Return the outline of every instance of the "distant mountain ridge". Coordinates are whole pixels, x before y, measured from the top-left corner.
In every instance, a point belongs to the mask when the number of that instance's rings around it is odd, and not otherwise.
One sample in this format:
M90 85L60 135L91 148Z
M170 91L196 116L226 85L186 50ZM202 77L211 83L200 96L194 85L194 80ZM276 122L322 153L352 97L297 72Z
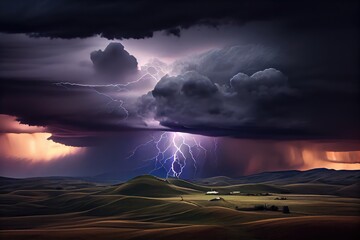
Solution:
M315 169L307 170L303 171L297 170L275 171L271 172L264 172L245 176L237 177L218 176L206 178L192 179L187 179L187 182L191 182L202 185L209 186L225 186L239 184L247 184L266 183L278 185L301 183L312 183L331 184L347 186L358 183L360 182L360 170L337 170L322 168L317 168ZM142 175L142 173L132 174L135 176L125 177L123 172L117 173L113 172L109 172L94 176L84 177L63 177L59 176L49 177L39 177L25 178L33 180L50 179L54 181L62 179L73 180L79 180L89 182L108 184L115 184L127 181L138 176ZM16 180L17 178L0 177L0 182L4 182ZM173 180L177 178L169 178ZM20 177L18 180L22 180Z
M245 176L234 178L227 177L223 176L200 179L193 180L198 184L216 186L222 186L238 184L261 183L277 184L279 185L301 183L316 183L329 184L342 185L346 186L358 183L360 180L360 170L337 170L322 168L313 169L304 171L297 170L266 172Z

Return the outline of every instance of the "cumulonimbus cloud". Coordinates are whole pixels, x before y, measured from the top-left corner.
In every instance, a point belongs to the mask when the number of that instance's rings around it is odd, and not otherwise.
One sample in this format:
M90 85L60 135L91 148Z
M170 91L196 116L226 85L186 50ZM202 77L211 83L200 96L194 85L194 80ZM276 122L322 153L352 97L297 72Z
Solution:
M187 71L195 71L210 78L214 83L227 84L230 78L240 72L247 74L251 74L264 69L273 67L277 65L277 50L260 45L247 44L249 45L236 45L234 46L211 50L198 55L178 60L173 64L171 73L174 75L178 75Z
M104 77L110 81L117 82L119 78L126 78L130 75L135 75L138 71L138 66L137 59L126 51L121 43L112 42L103 51L101 50L93 51L90 55L91 60L93 63L95 70L99 73Z
M289 75L286 67L282 68L277 67L276 54L268 49L260 46L244 48L236 46L210 51L191 58L180 60L169 66L156 60L136 70L142 76L131 84L116 76L116 81L109 84L103 80L100 85L66 83L58 85L33 79L22 80L16 79L5 79L0 82L3 98L2 113L18 117L22 122L33 125L45 126L52 130L58 141L63 138L58 129L73 130L66 137L68 142L69 138L86 135L90 132L110 132L146 129L192 132L201 134L257 138L264 137L277 138L281 137L301 139L316 138L338 138L353 139L359 131L356 121L355 103L353 99L356 95L336 89L336 95L317 88L315 93L308 85L299 84L303 79L303 70ZM121 68L120 73L135 71L133 57L119 44L111 44L116 51L99 50L97 57L107 63L112 59L119 59L111 67L98 65L102 70L112 74L112 67ZM329 106L336 106L340 114L335 114ZM46 102L42 101L44 94L48 94ZM120 64L129 61L133 63L126 68L127 64ZM114 56L109 53L121 53ZM71 100L72 104L63 104ZM169 71L170 75L162 76Z
M229 79L227 85L220 85L211 81L211 79L194 71L190 71L176 76L165 76L159 81L152 92L140 98L139 105L140 113L147 117L153 117L162 124L166 125L186 127L190 129L195 128L236 128L242 126L273 127L283 127L291 125L291 121L280 116L274 111L266 118L257 111L260 104L265 101L268 103L273 102L282 97L288 97L297 93L289 86L286 76L278 70L270 68L257 72L250 76L243 73L239 73Z

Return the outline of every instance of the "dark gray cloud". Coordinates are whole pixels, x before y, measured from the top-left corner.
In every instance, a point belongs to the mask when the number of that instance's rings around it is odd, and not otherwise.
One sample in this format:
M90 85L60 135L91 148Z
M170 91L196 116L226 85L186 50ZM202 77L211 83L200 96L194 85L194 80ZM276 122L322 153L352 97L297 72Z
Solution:
M26 124L38 126L46 126L51 133L58 139L63 139L63 143L71 145L85 145L93 143L92 137L100 136L115 132L123 131L129 128L130 123L136 125L137 120L133 118L132 112L126 109L127 105L122 103L118 98L110 99L106 93L109 89L94 88L88 87L69 87L56 85L50 82L33 79L1 79L0 84L1 90L0 113L9 115L16 116L19 121ZM99 92L105 92L105 94L99 94Z
M1 1L0 10L0 31L11 33L27 33L33 36L44 36L66 38L87 37L99 34L107 38L136 38L151 37L154 31L165 30L169 33L179 35L179 28L186 28L198 24L216 25L222 22L236 22L242 24L246 22L260 20L283 20L291 28L296 29L320 27L328 25L354 24L357 20L356 13L358 6L357 1L341 1L335 0L314 2L309 0L285 1L278 0L236 1L232 0L216 1L170 1L158 0L149 2L128 0L124 1L107 0L103 1L87 0L74 1L64 0L58 1L34 0L30 1L20 0Z
M359 133L357 122L358 116L356 99L358 95L352 84L345 85L347 88L329 87L320 83L330 75L328 71L310 84L302 84L315 76L305 76L303 71L288 71L293 67L278 61L278 55L259 46L257 51L252 48L242 48L237 46L212 51L174 63L175 71L184 72L174 76L165 76L159 81L152 92L139 98L137 107L134 101L147 89L151 89L157 81L151 74L162 76L168 66L155 59L139 71L146 74L137 82L130 84L124 90L114 85L87 86L83 85L56 85L46 81L26 78L18 79L1 79L2 91L1 113L16 116L24 123L48 127L52 131L54 140L71 145L80 146L96 144L96 136L130 130L154 129L155 125L146 125L143 120L158 120L171 131L191 132L208 135L226 135L249 138L357 138ZM270 65L271 60L276 65L282 66L286 71L260 67ZM175 68L191 65L187 61L195 64L198 71L185 72L188 68ZM333 84L353 83L354 77L338 80ZM244 49L250 49L255 58ZM216 75L216 69L225 68ZM266 64L262 64L267 57ZM232 61L226 60L228 56ZM264 53L264 58L259 57Z
M128 78L129 76L137 74L138 70L138 66L137 59L126 51L121 43L112 42L103 50L93 51L90 55L91 60L93 63L95 70L108 80L113 82L117 82L121 79Z
M211 50L204 53L179 60L174 63L172 73L175 74L179 74L188 71L195 71L212 79L213 82L222 84L227 83L231 77L240 72L248 74L252 74L263 69L272 67L277 64L278 60L275 58L278 56L276 48L271 48L255 44L248 44L244 45L239 45Z
M27 23L31 23L24 32L47 36L68 38L81 37L99 33L114 37L150 36L153 31L171 29L163 24L170 24L173 17L179 16L180 26L189 27L206 19L230 19L227 31L212 32L210 37L205 33L192 28L186 41L177 41L183 37L166 36L170 43L162 50L164 38L151 39L158 44L155 49L162 55L174 59L183 52L200 52L204 40L205 49L232 44L238 45L213 50L176 61L171 72L175 77L160 82L155 91L139 99L145 106L138 113L149 118L163 118L162 124L173 130L190 131L216 135L239 135L239 128L248 137L259 137L262 133L275 136L290 132L299 137L307 136L312 131L317 138L327 134L333 137L355 138L359 136L358 85L358 34L356 16L357 2L328 1L324 2L297 1L289 3L281 1L261 1L253 4L232 2L202 4L198 3L189 8L186 1L172 5L176 11L166 11L150 16L155 21L158 17L167 19L155 28L150 27L152 21L131 21L132 17L142 16L141 20L146 20L148 15L142 15L143 2L131 9L132 3L123 3L135 14L128 18L125 26L116 26L122 17L128 16L124 9L118 10L119 3L108 1L80 8L83 2L61 9L62 1L56 2L44 1L42 5L5 1L11 9L5 13L1 13L1 19L12 18L5 24L0 24L10 32L22 32L23 14L17 19L10 17L16 12L27 11ZM50 86L45 81L53 78L71 82L81 80L85 84L107 84L110 80L105 78L89 79L92 68L88 53L84 55L88 62L80 66L66 61L70 58L53 59L54 56L68 55L73 57L76 49L83 48L78 38L70 40L37 38L27 44L21 42L18 46L5 49L0 61L6 77L3 81L4 90L3 113L17 116L25 122L38 122L45 125L52 125L50 119L58 117L55 111L50 114L41 113L41 109L48 109L48 105L55 104L59 114L59 120L52 120L65 129L76 129L84 128L92 131L133 129L146 127L136 116L133 104L117 87L73 87ZM98 52L104 63L96 66L99 72L108 72L115 76L134 68L133 58L118 44L114 52L120 53L113 58L108 56L105 50ZM145 75L143 80L129 86L126 94L136 98L146 89L150 91L156 80L150 75ZM170 70L165 65L155 63L144 67L139 72L152 74L158 79ZM127 108L133 116L126 119L119 101L109 103L109 98L95 91L100 91L125 102ZM153 93L158 94L157 98L166 98L161 95L174 94L171 104L165 103L158 109ZM79 21L72 21L72 30L68 32L69 9L77 14ZM49 104L41 101L47 87L59 97L49 96ZM205 39L226 33L226 41L222 42L221 36L216 44ZM187 8L187 17L196 16L187 24L181 25L188 18L180 14L182 7ZM64 63L87 74L75 74L67 68L63 69ZM34 88L21 95L34 79L41 79L41 84L33 83ZM41 29L36 27L37 19L46 18ZM156 2L150 6L157 6L157 10L169 5ZM184 75L188 70L194 73L191 81ZM86 27L77 28L85 22L97 20L97 24L87 23ZM97 18L83 17L92 15L93 11L103 16ZM59 43L68 43L66 48L56 49ZM259 75L263 71L270 76L271 81ZM127 83L124 79L118 78L112 83ZM15 43L11 39L4 44L11 47ZM35 108L34 117L30 116L29 108ZM17 88L19 92L15 94L18 98L9 96ZM67 98L75 100L76 104L68 104ZM31 81L22 86L21 78ZM197 48L192 48L192 39L196 40ZM139 45L146 45L147 39L143 39ZM270 68L279 69L281 74L274 70L265 70ZM31 51L32 46L37 46L36 51ZM122 68L128 61L129 68ZM136 24L144 24L137 29ZM209 17L213 13L218 16ZM136 49L136 43L131 48Z
M6 34L0 33L0 78L33 78L51 81L65 81L84 82L84 79L89 80L93 74L92 64L88 54L99 46L95 38L84 41L79 39L59 39L37 38L31 38L23 34Z
M136 58L128 53L120 43L110 43L104 51L100 50L91 53L91 57L94 62L94 67L101 72L97 75L90 74L91 65L86 68L87 71L76 76L72 71L63 73L61 62L66 60L70 57L74 57L73 53L77 47L85 47L80 44L73 47L66 46L57 50L53 50L54 45L69 41L73 45L75 40L54 40L55 42L39 39L39 43L28 42L24 36L19 36L18 41L11 42L8 38L2 39L7 46L13 46L12 50L7 48L0 57L0 64L6 64L13 58L19 63L12 71L15 75L7 73L0 77L0 113L15 116L21 123L38 126L46 126L48 131L52 132L52 140L74 146L86 146L98 144L107 136L130 129L145 127L135 111L133 106L137 98L154 87L157 80L152 75L147 73L147 69L139 71ZM27 50L24 52L20 50L26 48L34 44L39 51L33 51L31 56L25 57ZM54 64L47 61L53 57L62 53L69 56L62 58L55 58ZM16 73L16 70L23 70L23 66L29 65L29 72ZM58 67L57 72L53 72L46 67L49 65ZM32 65L28 62L34 59L40 62ZM31 73L38 67L43 69ZM90 51L84 56L89 59ZM37 76L38 72L43 76ZM81 66L77 66L81 71ZM40 47L41 43L45 45Z
M236 74L233 78L229 79L227 85L219 85L210 80L207 76L202 75L194 71L186 72L176 76L165 76L159 81L152 92L144 96L140 100L140 112L145 114L145 116L153 116L164 125L178 126L190 129L215 128L225 128L235 129L241 126L271 127L276 128L293 126L298 128L294 122L287 118L281 117L272 112L270 116L265 117L257 112L260 104L265 101L269 104L280 98L289 97L295 94L295 91L289 87L286 77L278 70L271 68L255 73L251 76L241 73Z
M62 174L87 175L119 169L125 177L133 169L144 165L141 158L126 162L125 157L137 145L143 143L148 134L159 135L161 130L186 132L215 136L227 136L247 139L219 138L219 163L205 168L202 176L217 174L237 175L245 173L258 161L257 169L272 170L301 167L303 148L299 147L295 152L300 161L288 162L294 154L293 148L279 147L277 140L270 144L268 139L313 139L327 151L358 151L360 135L359 89L359 2L334 0L326 1L301 0L219 1L89 1L5 0L0 2L0 31L12 34L0 33L0 114L12 115L25 124L45 126L54 141L73 146L90 146L86 153L57 161L27 166L12 159L0 160L1 175L14 172L13 176L57 175ZM99 37L86 38L98 34L106 38L128 38L120 44L112 44L104 49L109 40ZM157 57L168 63L177 60L172 66L155 59L143 65L151 57ZM93 65L89 54L96 49L103 49L93 53ZM122 76L134 74L130 80ZM142 65L137 72L137 61ZM124 84L139 79L123 88ZM255 144L266 137L262 144Z
M236 46L209 51L202 54L179 60L174 63L172 72L173 76L166 76L161 79L152 92L140 98L140 113L148 117L154 117L163 125L179 131L187 131L212 135L229 135L241 137L262 137L269 136L275 138L279 137L292 138L359 138L360 130L356 122L359 118L357 99L359 94L356 81L358 74L356 68L352 65L357 61L351 56L345 56L346 51L336 56L343 56L341 63L323 52L330 46L325 44L310 52L300 54L306 47L300 45L299 53L294 57L284 55L283 50L279 52L273 49L267 48L260 45ZM334 61L338 62L337 67L332 68ZM310 54L315 54L317 59L312 58ZM337 46L333 46L333 50L337 52Z
M250 76L243 73L239 73L234 76L230 79L230 84L233 89L240 95L244 97L252 97L270 99L277 95L286 94L290 95L295 93L295 91L289 87L287 77L281 72L273 68L269 68L262 71L259 71Z

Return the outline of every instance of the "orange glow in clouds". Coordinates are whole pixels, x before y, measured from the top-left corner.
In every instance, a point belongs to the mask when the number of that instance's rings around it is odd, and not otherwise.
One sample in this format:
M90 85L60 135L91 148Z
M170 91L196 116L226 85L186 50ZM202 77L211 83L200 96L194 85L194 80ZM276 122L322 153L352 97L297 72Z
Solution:
M46 130L46 128L45 127L35 126L31 126L24 124L22 124L16 120L16 117L3 114L0 114L0 133L28 133L41 132L45 132Z
M82 148L67 146L47 139L52 135L49 133L8 133L0 135L0 151L7 157L11 158L24 159L34 161L48 161L62 157L66 156L66 155L78 153Z
M307 170L315 168L325 168L339 170L360 170L360 153L357 146L358 142L339 142L332 144L320 142L300 141L282 141L234 139L223 138L222 147L224 151L227 167L233 169L232 175L248 175L266 171L296 170ZM341 147L345 150L347 146L354 151L340 151Z
M82 148L67 146L47 139L52 135L49 133L22 133L18 134L12 133L8 133L0 135L0 152L7 157L11 158L24 159L34 161L48 161L62 157L66 156L66 155L78 153Z
M326 156L329 161L339 162L348 163L359 163L360 161L360 151L344 152L338 152L328 151L327 153L326 151Z
M360 151L342 152L338 152L328 151L324 152L305 149L302 152L303 166L299 169L306 170L314 168L325 168L339 170L360 170L360 165L359 161L360 157Z
M0 114L0 155L9 158L24 159L34 161L48 161L80 152L83 148L67 146L47 139L52 135L46 132L46 128L37 126L31 126L19 123L16 119L16 117Z

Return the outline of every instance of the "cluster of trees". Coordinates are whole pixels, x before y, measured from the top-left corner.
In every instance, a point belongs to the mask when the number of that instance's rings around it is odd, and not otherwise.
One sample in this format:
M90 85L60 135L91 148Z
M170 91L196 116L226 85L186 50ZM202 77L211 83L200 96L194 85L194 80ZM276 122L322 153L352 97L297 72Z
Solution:
M236 205L235 209L241 211L279 211L279 207L274 205L270 205L270 206L266 204L259 204L261 205L256 205L252 208L240 208L237 206ZM287 206L283 206L282 208L282 212L286 214L290 213L290 208Z

